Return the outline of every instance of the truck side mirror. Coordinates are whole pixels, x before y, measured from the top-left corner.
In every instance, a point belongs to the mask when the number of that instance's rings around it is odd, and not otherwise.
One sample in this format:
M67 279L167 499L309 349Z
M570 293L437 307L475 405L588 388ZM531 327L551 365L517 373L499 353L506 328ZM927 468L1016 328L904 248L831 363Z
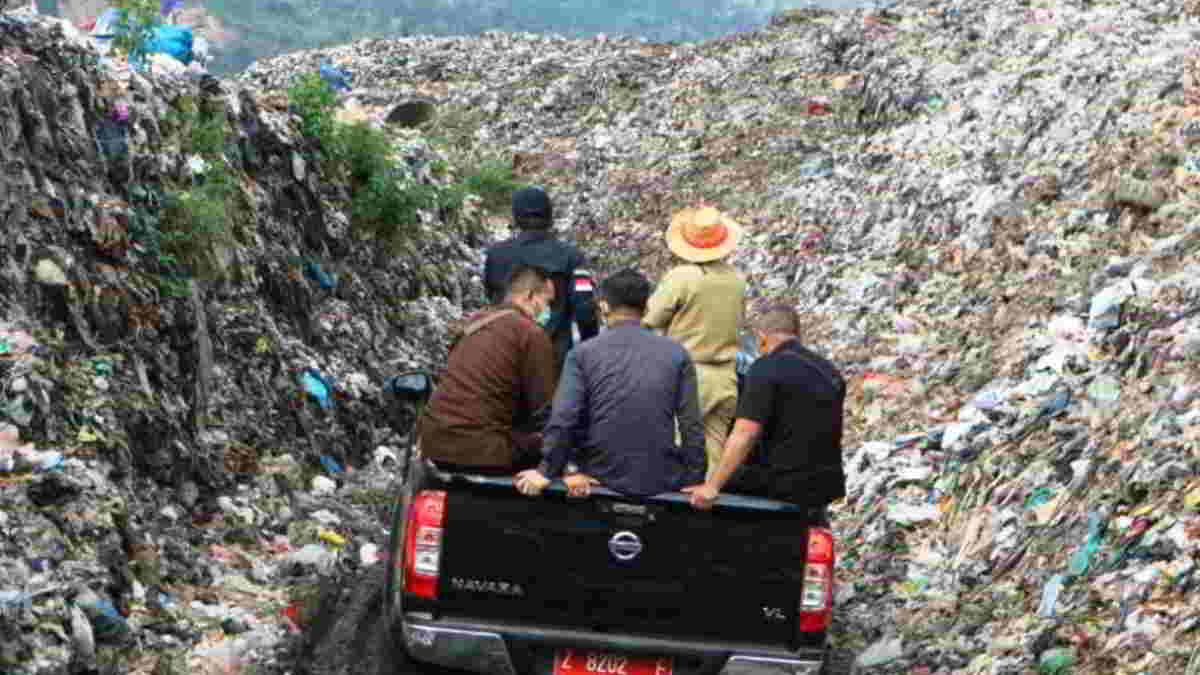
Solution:
M387 387L399 399L411 402L419 402L427 400L431 394L433 386L432 379L426 371L414 370L397 374L389 379Z

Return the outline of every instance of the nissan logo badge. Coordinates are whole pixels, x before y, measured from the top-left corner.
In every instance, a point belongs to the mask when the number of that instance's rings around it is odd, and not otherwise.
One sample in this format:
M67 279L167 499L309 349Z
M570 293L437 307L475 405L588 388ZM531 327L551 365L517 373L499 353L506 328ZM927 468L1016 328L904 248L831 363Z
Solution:
M610 551L617 560L626 561L631 560L639 555L642 551L643 547L640 537L635 533L628 531L622 531L613 535L608 544Z

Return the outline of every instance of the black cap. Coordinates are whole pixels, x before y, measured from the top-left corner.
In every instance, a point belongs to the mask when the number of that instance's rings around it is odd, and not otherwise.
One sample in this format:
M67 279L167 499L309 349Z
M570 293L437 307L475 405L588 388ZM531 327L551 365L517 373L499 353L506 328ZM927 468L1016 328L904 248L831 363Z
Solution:
M550 199L544 190L539 187L526 187L518 190L513 194L512 203L513 219L519 221L529 219L543 219L550 222L553 218L553 209Z

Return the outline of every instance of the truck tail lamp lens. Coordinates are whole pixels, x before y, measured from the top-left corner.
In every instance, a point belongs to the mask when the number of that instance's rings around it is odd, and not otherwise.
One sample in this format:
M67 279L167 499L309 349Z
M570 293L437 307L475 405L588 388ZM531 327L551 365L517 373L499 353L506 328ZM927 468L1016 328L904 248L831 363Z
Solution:
M431 599L436 598L439 575L446 496L446 492L439 490L426 490L418 493L413 498L408 516L406 532L404 580L405 591L410 594Z

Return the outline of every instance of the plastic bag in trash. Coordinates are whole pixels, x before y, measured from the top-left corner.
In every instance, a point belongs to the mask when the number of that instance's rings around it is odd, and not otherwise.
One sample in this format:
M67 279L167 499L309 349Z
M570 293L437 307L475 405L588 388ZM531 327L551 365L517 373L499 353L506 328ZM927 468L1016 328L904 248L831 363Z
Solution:
M328 377L322 375L314 369L308 368L301 375L301 383L305 391L316 399L321 408L328 409L332 407L332 393L333 387Z
M175 25L163 25L155 28L153 32L153 36L146 46L146 53L164 53L169 55L185 65L189 65L193 59L192 49L193 45L193 35L191 27Z
M331 473L341 473L343 470L340 464L334 459L326 455L321 455L319 459L323 467L326 470Z
M119 642L131 634L131 629L125 618L120 615L110 602L100 596L90 589L84 589L75 597L75 603L84 613L91 622L96 640L102 642Z
M309 261L306 265L305 270L307 276L318 283L321 288L326 290L333 289L336 285L332 276L323 270L321 266L313 261Z
M319 69L320 77L335 91L347 91L351 89L350 82L352 76L347 70L334 66L329 61L321 65Z

